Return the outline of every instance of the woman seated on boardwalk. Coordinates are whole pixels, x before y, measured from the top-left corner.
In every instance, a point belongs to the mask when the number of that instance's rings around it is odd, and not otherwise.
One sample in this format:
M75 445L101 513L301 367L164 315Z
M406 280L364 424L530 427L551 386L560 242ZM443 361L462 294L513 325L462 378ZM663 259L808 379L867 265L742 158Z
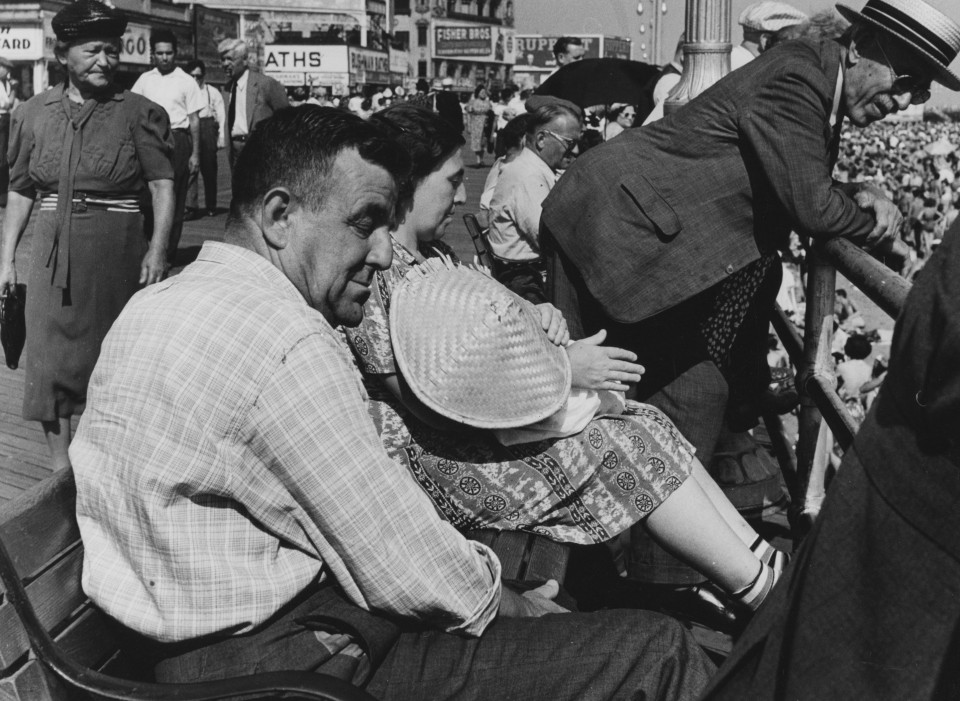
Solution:
M692 454L691 447L663 414L651 407L632 403L623 415L593 418L579 435L506 446L491 432L464 427L432 411L412 394L397 369L388 321L392 288L415 266L440 254L456 259L451 249L439 242L457 204L464 203L464 168L460 153L463 138L429 110L398 104L370 118L410 151L414 165L407 191L401 193L397 227L393 235L394 257L391 270L378 274L360 326L345 331L369 391L371 412L387 451L408 469L447 520L462 530L481 528L529 530L563 542L586 544L605 542L642 519L653 536L745 605L754 609L764 599L782 569L782 559L739 515ZM599 347L601 334L568 347L574 388L622 391L643 372L629 352ZM566 342L565 322L551 305L541 305L542 327L557 346Z

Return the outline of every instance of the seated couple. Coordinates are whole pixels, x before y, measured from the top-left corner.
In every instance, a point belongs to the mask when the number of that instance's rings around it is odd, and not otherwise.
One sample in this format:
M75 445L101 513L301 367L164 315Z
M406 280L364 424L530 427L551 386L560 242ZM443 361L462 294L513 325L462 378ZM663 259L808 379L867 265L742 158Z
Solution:
M77 514L84 543L83 586L89 596L140 641L160 681L192 681L282 669L310 670L347 679L381 699L506 698L540 699L697 698L712 669L684 628L669 618L647 611L565 612L550 600L551 586L520 595L500 581L500 563L487 547L464 539L437 511L406 465L384 448L368 410L367 394L335 326L355 327L393 258L390 234L401 190L407 222L421 206L449 211L453 201L431 203L424 188L460 147L454 144L427 172L410 177L412 153L387 129L334 109L304 106L275 114L252 135L234 170L231 208L223 243L208 243L184 273L137 293L108 334L92 378L88 406L70 451L78 489ZM561 507L516 525L542 526L572 541L585 540ZM654 428L641 435L653 457L688 453L668 426ZM592 507L611 534L640 517L621 514L626 506L601 504L606 487L599 487ZM697 483L693 478L670 491L651 484L652 518ZM741 578L727 577L729 590L751 585L757 561L730 527L745 554ZM681 544L710 535L685 529L677 536ZM548 311L554 341L563 341L561 323ZM446 188L456 194L460 179L446 175ZM609 429L603 440L629 450ZM677 474L698 470L687 458ZM617 378L593 377L595 386ZM590 480L577 476L577 490ZM480 523L496 522L480 512Z

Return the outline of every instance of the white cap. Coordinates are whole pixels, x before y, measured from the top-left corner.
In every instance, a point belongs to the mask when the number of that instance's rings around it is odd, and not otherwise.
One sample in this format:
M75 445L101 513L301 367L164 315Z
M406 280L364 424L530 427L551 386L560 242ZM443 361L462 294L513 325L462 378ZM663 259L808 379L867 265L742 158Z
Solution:
M763 32L775 32L787 27L799 24L808 20L807 15L789 4L772 0L766 0L762 2L752 4L745 8L739 17L738 23L746 29Z

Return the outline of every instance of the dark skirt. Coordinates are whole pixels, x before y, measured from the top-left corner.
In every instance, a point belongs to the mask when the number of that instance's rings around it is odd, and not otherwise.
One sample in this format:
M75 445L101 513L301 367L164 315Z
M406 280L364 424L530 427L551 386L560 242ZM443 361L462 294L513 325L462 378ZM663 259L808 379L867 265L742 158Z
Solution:
M104 337L126 303L139 288L140 271L147 244L142 232L141 215L137 212L113 212L92 209L85 212L72 214L69 289L62 290L52 285L53 270L46 266L56 229L56 213L52 210L41 210L36 225L28 284L26 312L25 381L23 416L25 420L48 421L81 413L85 407L87 386Z

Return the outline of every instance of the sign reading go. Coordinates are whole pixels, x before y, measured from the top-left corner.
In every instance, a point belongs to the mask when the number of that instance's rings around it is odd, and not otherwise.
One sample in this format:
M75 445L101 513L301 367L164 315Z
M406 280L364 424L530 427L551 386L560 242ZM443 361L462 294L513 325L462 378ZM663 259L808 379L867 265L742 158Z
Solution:
M150 51L150 28L146 26L130 23L121 41L121 62L129 64L151 65Z

